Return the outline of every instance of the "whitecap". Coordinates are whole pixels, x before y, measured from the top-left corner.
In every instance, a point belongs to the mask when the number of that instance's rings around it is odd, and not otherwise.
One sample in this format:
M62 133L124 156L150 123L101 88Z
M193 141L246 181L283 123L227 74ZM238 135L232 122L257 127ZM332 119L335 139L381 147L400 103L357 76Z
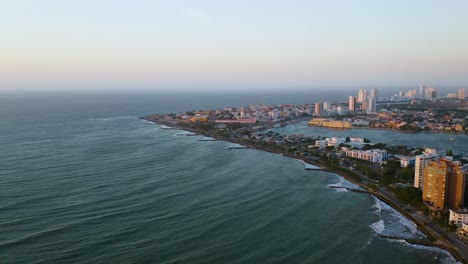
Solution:
M385 225L383 220L382 219L380 220L379 221L372 224L370 226L377 234L381 234L383 233L385 229Z
M382 208L380 200L378 200L375 196L374 198L375 202L373 206L372 207L376 209L374 212L375 213L380 216L380 215Z
M419 250L423 250L433 252L442 255L440 259L441 263L448 263L452 264L456 263L460 263L461 262L457 262L455 258L446 250L437 247L420 245L408 243L408 242L402 239L398 240L393 239L389 239L388 241L400 243L406 246Z
M345 179L345 178L338 175L336 175L338 182L329 184L328 183L327 187L343 187L341 188L335 188L337 191L338 193L340 189L342 193L343 192L345 192L341 190L346 190L347 192L347 190L343 188L358 189L360 189L360 186L356 184L354 184Z
M335 188L336 190L336 192L347 192L349 191L345 188Z
M376 201L373 207L376 208L375 213L379 215L380 219L384 219L387 224L386 229L384 234L386 235L405 238L421 238L426 237L418 228L414 222L407 218L384 202L374 197Z

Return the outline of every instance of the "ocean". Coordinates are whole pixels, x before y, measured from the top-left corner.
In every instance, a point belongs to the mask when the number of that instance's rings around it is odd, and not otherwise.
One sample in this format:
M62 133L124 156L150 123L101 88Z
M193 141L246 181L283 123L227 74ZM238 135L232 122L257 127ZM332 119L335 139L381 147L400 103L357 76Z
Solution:
M455 263L453 257L438 248L411 245L406 242L379 238L377 234L414 238L424 237L414 224L384 203L368 195L329 188L330 185L354 186L338 175L320 171L306 171L302 163L293 159L253 149L226 149L232 144L220 141L197 142L202 136L180 136L178 130L166 130L157 125L137 118L146 114L257 103L307 103L303 95L271 94L247 95L219 94L215 95L155 93L78 94L11 94L0 97L0 263L283 263ZM309 100L320 97L311 93Z

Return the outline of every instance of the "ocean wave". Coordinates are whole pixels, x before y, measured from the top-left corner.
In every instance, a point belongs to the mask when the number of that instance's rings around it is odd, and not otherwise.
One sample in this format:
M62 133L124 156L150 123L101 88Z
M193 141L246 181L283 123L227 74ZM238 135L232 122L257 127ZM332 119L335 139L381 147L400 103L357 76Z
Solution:
M335 192L348 192L348 190L344 188L359 189L360 187L361 186L352 183L345 179L345 178L338 175L336 175L338 182L332 183L327 185L328 188L333 187L343 187L341 188L333 188L337 191Z
M379 220L379 221L372 224L369 226L378 234L382 234L385 229L385 224L383 220Z
M336 190L336 192L347 192L349 191L345 188L335 188Z
M373 206L374 209L375 207L376 211L373 212L377 214L380 215L382 208L380 201L375 197L374 196L375 202Z
M439 260L442 263L452 264L459 263L448 251L437 247L432 246L428 246L413 244L409 243L403 239L395 240L397 239L388 239L388 241L399 243L412 248L419 250L423 250L433 252L442 255Z
M422 238L426 236L417 228L417 226L415 223L404 216L384 202L374 197L376 203L371 207L377 209L372 213L376 213L379 217L380 221L386 222L386 229L377 234L382 234L392 236L406 238Z

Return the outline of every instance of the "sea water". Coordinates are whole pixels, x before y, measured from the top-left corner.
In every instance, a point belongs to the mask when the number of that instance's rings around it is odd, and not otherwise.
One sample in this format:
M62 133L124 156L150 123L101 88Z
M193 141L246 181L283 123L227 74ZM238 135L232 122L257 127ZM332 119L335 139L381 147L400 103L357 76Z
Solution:
M454 259L445 251L436 248L411 245L405 242L378 238L377 234L416 238L424 237L415 225L384 203L367 194L339 191L328 186L356 187L337 175L321 171L304 170L304 164L293 159L253 149L227 149L233 144L221 141L198 141L202 136L177 136L181 131L164 129L153 123L138 119L142 115L210 104L201 100L188 105L176 104L177 98L138 96L56 96L33 98L24 95L1 98L0 111L0 263L454 263Z

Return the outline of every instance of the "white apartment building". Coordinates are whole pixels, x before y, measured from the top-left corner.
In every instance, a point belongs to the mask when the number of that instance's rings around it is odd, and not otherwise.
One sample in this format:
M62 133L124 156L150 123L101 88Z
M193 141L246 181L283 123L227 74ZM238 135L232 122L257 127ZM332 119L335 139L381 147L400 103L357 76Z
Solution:
M424 154L419 155L415 157L415 170L414 183L414 187L418 188L422 188L423 184L424 173L424 169L428 161L437 157L437 153L436 149L434 149L426 148Z
M336 147L340 145L341 143L345 143L347 139L343 138L331 137L333 138L327 138L323 140L317 140L315 144L315 146L320 148L322 149L326 147L327 146L332 146Z
M450 214L449 219L450 223L452 220L458 227L462 227L462 224L464 224L468 223L468 211L467 209L459 210L453 210L451 209L449 210Z
M375 163L379 163L386 159L387 157L387 150L373 149L372 150L368 150L364 151L360 150L346 150L345 152L347 157L350 157L369 161Z

